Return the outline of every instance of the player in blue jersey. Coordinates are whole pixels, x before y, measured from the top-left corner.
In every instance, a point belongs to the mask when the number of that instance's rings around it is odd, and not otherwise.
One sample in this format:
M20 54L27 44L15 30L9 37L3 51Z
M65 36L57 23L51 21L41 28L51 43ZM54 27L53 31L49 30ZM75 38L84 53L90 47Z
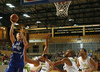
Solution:
M23 27L22 30L18 33L16 35L16 40L13 34L14 29L14 25L15 23L11 21L12 25L11 24L10 35L10 39L12 43L12 47L13 49L12 50L13 52L11 56L11 60L10 60L8 68L4 71L7 72L23 72L24 65L24 61L23 58L24 60L23 55L24 46L27 42L24 36L23 31Z

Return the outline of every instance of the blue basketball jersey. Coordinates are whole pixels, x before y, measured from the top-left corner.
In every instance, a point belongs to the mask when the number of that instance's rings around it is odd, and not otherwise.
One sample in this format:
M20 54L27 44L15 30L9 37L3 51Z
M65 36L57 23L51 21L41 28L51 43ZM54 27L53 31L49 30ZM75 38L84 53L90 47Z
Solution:
M12 59L18 62L19 62L23 61L24 57L23 59L23 54L24 46L23 41L19 42L16 40L13 46L13 54L11 56Z
M24 61L23 54L24 46L23 41L19 42L17 40L13 43L15 44L11 47L13 48L13 52L11 56L11 60L10 60L8 68L6 68L5 72L23 72L24 65Z

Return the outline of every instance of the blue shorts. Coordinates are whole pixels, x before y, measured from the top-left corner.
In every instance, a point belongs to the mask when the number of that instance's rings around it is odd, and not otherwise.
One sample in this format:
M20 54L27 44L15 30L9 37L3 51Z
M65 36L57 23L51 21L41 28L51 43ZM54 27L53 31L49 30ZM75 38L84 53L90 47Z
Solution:
M5 72L23 72L23 68L15 68L11 66L8 66L10 67L6 68Z
M23 60L22 62L18 62L12 59L11 58L9 65L9 67L5 69L5 72L23 72L24 64Z

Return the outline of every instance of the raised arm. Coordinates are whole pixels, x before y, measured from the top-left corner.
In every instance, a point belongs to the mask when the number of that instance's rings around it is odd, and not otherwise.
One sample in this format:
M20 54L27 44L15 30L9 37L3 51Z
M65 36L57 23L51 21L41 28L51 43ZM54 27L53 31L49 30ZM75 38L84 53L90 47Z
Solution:
M47 54L48 51L48 47L49 43L48 44L48 39L50 36L50 32L46 37L46 44L42 55Z
M24 35L23 30L23 26L20 32L22 36L23 42L24 45L28 43Z
M10 39L12 43L12 46L14 44L15 40L15 38L13 34L14 30L14 25L15 23L11 21L12 25L11 23L10 34Z
M28 62L29 63L34 64L34 66L38 66L39 65L39 61L37 60L33 60L28 58L27 55L26 51L29 46L28 47L28 42L24 47L24 61Z

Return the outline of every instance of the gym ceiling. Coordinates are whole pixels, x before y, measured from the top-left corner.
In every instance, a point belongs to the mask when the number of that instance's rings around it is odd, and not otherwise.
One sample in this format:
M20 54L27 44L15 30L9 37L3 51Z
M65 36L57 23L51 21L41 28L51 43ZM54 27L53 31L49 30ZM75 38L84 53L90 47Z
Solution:
M20 26L22 25L26 27L29 26L29 29L38 28L47 28L44 30L30 30L29 33L44 33L51 32L51 29L47 29L50 27L50 28L55 27L61 27L72 26L89 25L95 25L100 24L100 4L100 0L73 0L69 8L68 13L68 17L60 17L56 16L56 8L54 4L53 3L41 4L36 5L22 6L20 0L0 0L0 17L4 17L1 19L0 20L0 25L5 26L9 28L10 28L11 23L10 22L10 15L14 13L18 15L19 17L18 26L16 26L18 30L19 28L20 30ZM55 29L55 32L60 32L58 33L64 32L61 34L65 33L69 33L69 35L73 33L72 31L76 31L76 35L81 33L77 33L78 31L82 31L82 27L77 27L75 28L71 28ZM92 27L92 26L90 27L86 27L86 29L88 32L88 34L95 34L100 33L100 25L98 26ZM11 8L6 5L8 3L10 3L15 6L15 8ZM27 14L31 17L26 17L22 15L25 14ZM37 23L37 21L39 22L41 23ZM70 21L68 20L73 19Z

